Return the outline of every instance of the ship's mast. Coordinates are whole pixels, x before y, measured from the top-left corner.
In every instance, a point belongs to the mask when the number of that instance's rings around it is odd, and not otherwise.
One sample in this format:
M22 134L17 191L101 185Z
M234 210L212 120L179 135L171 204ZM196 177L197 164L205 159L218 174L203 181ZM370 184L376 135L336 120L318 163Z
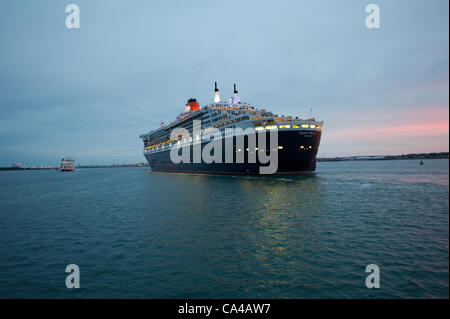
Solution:
M232 97L233 101L232 102L237 104L238 103L240 102L238 92L236 88L236 84L234 84L234 90L233 99Z
M217 82L215 82L215 86L214 99L214 103L218 103L220 102L220 98L219 91L217 86Z

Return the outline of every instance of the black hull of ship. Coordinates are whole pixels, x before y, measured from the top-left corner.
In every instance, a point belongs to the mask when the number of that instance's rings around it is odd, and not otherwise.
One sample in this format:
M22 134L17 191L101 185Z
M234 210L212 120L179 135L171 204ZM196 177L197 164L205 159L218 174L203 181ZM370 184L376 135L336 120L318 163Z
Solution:
M316 167L316 157L320 142L321 135L321 131L310 131L299 130L295 131L278 131L278 144L284 148L278 150L278 168L275 174L301 174L315 171ZM260 174L260 166L268 166L268 163L259 163L258 156L255 163L248 163L248 158L246 153L244 157L244 163L225 163L225 140L222 140L222 163L203 163L192 163L193 153L191 144L190 149L190 155L191 163L173 163L170 158L170 150L146 154L145 156L152 171L164 172L183 173L216 174L249 175ZM266 143L268 149L270 144L269 134L266 134L267 138ZM245 139L244 150L248 147L248 142L246 137ZM234 137L233 146L236 153L236 141ZM202 149L207 144L202 143Z

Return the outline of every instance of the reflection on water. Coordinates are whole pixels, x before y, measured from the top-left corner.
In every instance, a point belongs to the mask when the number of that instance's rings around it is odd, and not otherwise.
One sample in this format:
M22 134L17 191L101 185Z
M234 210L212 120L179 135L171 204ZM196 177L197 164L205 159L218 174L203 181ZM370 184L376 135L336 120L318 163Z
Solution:
M253 255L264 269L264 273L270 273L276 275L281 275L279 279L271 282L269 278L263 278L259 281L261 285L270 284L292 284L293 279L299 284L307 284L301 277L301 273L311 268L311 264L320 250L319 234L316 229L315 221L320 211L320 196L316 176L310 175L281 181L281 185L265 186L266 201L256 212L258 220L257 231L248 233L250 241L254 247ZM287 270L294 275L289 282L281 279Z
M413 161L319 163L317 173L297 176L222 176L156 173L140 168L94 169L80 170L69 175L46 171L32 172L2 172L0 182L0 285L3 289L1 297L100 297L251 298L256 297L275 298L448 297L448 160L433 160L420 167ZM76 262L81 268L83 289L69 294L64 284L65 265ZM379 264L382 275L382 288L376 291L365 288L365 266L370 263Z
M262 177L222 176L175 174L164 174L148 172L154 178L171 179L173 197L170 202L171 208L163 218L165 224L155 233L149 234L149 247L154 243L160 243L168 236L164 230L173 227L178 227L178 239L165 249L166 257L173 258L181 252L186 263L202 260L202 271L197 274L206 282L212 282L235 289L240 288L248 291L250 282L258 289L263 289L267 284L281 286L287 284L285 274L290 272L290 284L294 279L298 285L313 285L304 280L302 273L308 270L316 260L321 247L320 235L317 231L316 220L320 212L320 185L315 174L289 177ZM149 218L154 219L153 213Z

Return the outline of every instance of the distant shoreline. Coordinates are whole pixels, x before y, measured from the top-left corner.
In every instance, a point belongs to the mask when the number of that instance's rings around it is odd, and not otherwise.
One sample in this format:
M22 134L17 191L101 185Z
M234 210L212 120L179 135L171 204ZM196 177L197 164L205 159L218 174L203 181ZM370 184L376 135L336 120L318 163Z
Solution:
M345 157L323 158L317 158L317 162L341 161L349 161L386 160L409 160L414 159L412 160L435 159L449 159L449 152L441 152L439 153L422 153L418 154L416 153L412 154L392 155L368 156L355 156Z
M140 163L136 164L132 164L110 165L91 165L75 166L75 169L96 168L108 168L129 167L146 167L150 166L146 163ZM59 170L60 168L59 166L53 167L54 166L36 167L23 167L14 166L10 167L0 167L0 171L7 171L28 170Z
M369 161L392 160L413 160L436 159L449 159L449 152L442 152L438 153L433 153L411 154L396 155L376 156L357 156L345 157L323 158L317 158L317 162L328 162L351 161ZM138 164L104 165L90 165L76 166L76 169L93 168L107 168L130 167L149 167L148 163L136 163ZM29 170L59 170L59 166L57 167L52 167L48 166L44 167L23 167L14 166L10 167L0 167L0 171L6 171Z

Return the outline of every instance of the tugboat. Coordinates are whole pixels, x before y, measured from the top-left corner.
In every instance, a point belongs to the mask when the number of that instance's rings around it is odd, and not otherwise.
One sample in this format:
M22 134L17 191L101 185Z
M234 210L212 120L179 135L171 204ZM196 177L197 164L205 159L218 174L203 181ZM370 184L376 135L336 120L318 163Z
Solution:
M74 161L73 159L65 158L64 157L61 161L61 166L60 170L61 172L66 171L74 171L75 168Z

